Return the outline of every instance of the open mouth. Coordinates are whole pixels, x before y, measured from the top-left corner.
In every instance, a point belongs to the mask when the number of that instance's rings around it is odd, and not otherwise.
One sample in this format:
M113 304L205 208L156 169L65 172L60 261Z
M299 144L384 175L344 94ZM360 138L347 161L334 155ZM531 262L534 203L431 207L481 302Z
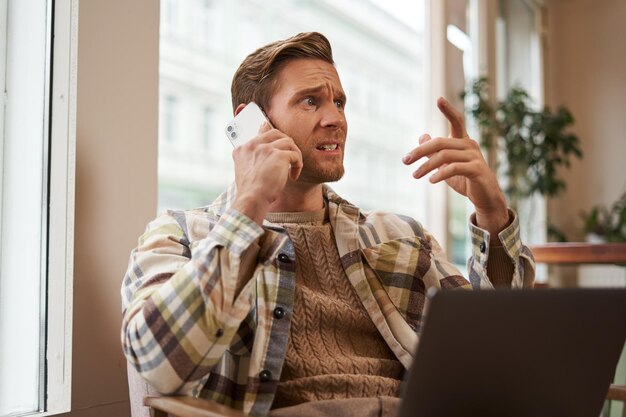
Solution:
M332 151L338 149L338 144L336 143L332 144L324 144L317 147L318 150L327 151Z

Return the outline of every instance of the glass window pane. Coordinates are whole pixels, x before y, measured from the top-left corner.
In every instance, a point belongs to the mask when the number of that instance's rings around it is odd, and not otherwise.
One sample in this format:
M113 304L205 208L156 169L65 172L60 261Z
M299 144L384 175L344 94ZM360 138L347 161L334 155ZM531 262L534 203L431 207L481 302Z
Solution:
M543 107L543 96L542 69L540 63L541 52L536 17L537 7L520 0L501 0L500 5L500 14L498 22L499 31L496 36L496 41L498 46L497 63L497 76L498 82L496 94L500 100L504 99L512 87L520 87L527 91L532 100L532 105L538 110ZM547 210L545 197L535 193L534 196L520 200L517 209L519 213L521 236L527 244L545 243L547 239ZM503 173L504 162L498 172L504 185L508 180Z
M475 47L477 43L470 37L475 36L476 14L472 11L472 0L447 0L448 18L446 35L448 42L446 46L448 55L450 59L451 71L456 76L450 82L452 90L461 93L466 85L478 76L476 69L478 68L476 61L478 57ZM466 275L466 262L471 253L471 243L468 231L468 219L474 208L470 201L453 190L448 188L448 217L449 259ZM472 120L468 119L466 125L470 137L477 138L478 133ZM452 99L457 100L458 96ZM462 104L457 101L455 103Z
M44 359L44 340L43 297L45 281L46 236L47 224L47 122L48 84L47 79L48 27L49 8L46 0L22 0L7 6L7 0L0 2L2 56L4 60L0 66L6 91L3 100L3 135L1 139L1 178L0 327L0 415L14 414L38 410L43 407Z
M535 16L538 7L521 0L503 0L492 4L488 4L475 0L447 0L448 12L448 28L447 33L449 54L456 57L452 64L458 67L453 70L463 75L454 83L463 82L467 87L481 76L485 76L492 81L496 81L495 95L498 100L502 100L513 86L520 86L526 89L539 107L542 103L541 68L539 61L541 53L539 45ZM449 195L449 210L450 253L454 262L463 265L470 252L470 241L466 229L467 219L474 208L466 199L451 191ZM539 195L521 202L518 210L522 239L527 243L540 243L545 241L545 227L535 227L539 224L545 224L546 212L544 199ZM491 156L485 155L487 159L499 159L498 173L500 184L506 188L507 180L502 170L506 163L495 153ZM479 134L476 123L470 116L467 120L467 130L471 137L478 138ZM489 67L487 57L492 57L495 64L494 68ZM461 91L462 87L458 85L457 90ZM484 31L483 37L478 33Z

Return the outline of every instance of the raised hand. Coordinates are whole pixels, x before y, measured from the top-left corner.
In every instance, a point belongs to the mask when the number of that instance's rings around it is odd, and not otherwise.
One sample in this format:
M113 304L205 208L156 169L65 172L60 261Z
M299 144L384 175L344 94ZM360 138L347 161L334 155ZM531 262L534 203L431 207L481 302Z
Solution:
M446 138L440 137L432 138L427 134L422 135L419 140L420 145L412 150L403 158L403 162L409 165L424 157L429 158L412 174L416 178L421 178L435 170L437 171L428 179L433 183L444 181L457 192L468 197L475 207L477 225L487 230L491 233L492 238L508 224L509 217L505 198L499 186L495 175L489 167L483 157L478 143L469 137L466 130L463 115L457 110L445 98L439 98L436 105L450 123L450 137Z

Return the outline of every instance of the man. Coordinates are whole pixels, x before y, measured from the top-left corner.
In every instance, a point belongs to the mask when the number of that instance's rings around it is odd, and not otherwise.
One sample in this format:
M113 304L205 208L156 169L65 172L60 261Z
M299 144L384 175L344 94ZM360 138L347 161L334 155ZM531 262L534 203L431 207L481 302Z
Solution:
M333 63L331 47L327 39L319 33L306 33L260 48L245 59L234 76L232 87L233 108L236 115L252 100L262 107L270 120L253 140L234 150L235 184L207 208L185 211L168 211L151 223L133 251L122 289L124 314L121 340L128 360L150 384L162 393L194 395L213 400L256 416L275 415L308 414L310 404L351 404L358 398L386 398L396 396L404 370L409 367L422 324L427 288L491 288L495 285L532 286L534 271L532 255L520 242L517 218L507 207L494 175L485 163L476 142L467 137L461 114L442 98L436 103L451 125L451 138L420 137L420 144L403 158L405 165L428 158L413 174L417 179L433 172L430 182L444 181L471 200L477 210L470 225L474 249L468 264L470 283L458 274L433 237L411 218L379 212L365 213L338 196L325 183L339 180L344 173L343 160L347 131L344 109L347 100Z

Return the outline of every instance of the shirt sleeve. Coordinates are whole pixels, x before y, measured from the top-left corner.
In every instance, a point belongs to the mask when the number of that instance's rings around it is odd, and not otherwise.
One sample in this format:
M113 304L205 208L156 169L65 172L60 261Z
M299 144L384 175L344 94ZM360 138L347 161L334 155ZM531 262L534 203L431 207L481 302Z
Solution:
M122 285L122 297L123 317L121 334L123 350L130 364L160 393L190 393L220 359L252 305L252 280L243 286L240 275L241 261L248 251L259 250L255 243L263 233L263 229L248 217L231 208L222 215L202 240L191 245L183 227L186 223L182 212L164 214L148 225L136 248L132 251L127 272Z
M503 249L513 266L511 284L511 288L533 288L535 276L535 262L531 250L521 242L519 220L516 213L509 209L509 214L513 221L497 235ZM494 284L488 276L487 269L490 252L490 236L489 232L476 226L473 214L470 225L472 248L472 254L468 260L467 266L470 283L474 289L485 288L494 288ZM497 277L500 282L503 277Z

